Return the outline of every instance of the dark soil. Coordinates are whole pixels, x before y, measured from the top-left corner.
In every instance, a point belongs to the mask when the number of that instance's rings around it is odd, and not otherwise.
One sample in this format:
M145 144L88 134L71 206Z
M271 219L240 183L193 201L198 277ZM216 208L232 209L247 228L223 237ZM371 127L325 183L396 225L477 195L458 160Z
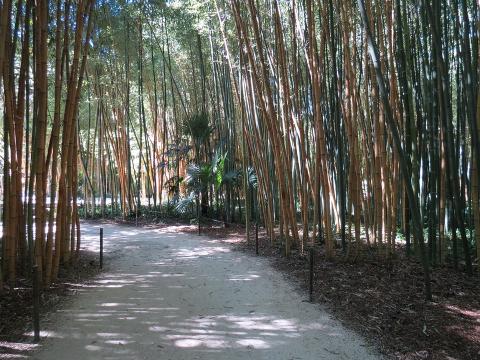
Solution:
M16 352L8 343L18 343L32 340L31 334L32 330L32 285L30 279L19 278L15 288L5 288L2 295L0 295L0 354L9 352L10 356ZM60 271L58 280L50 287L43 290L41 296L41 319L58 308L65 300L76 293L78 288L99 273L98 255L87 251L81 251L78 260L75 260L71 266Z
M378 348L380 352L390 358L402 360L438 359L459 360L480 359L480 276L469 277L463 273L448 267L437 267L432 270L432 283L433 301L427 303L424 298L422 269L415 257L407 258L399 253L388 261L380 258L374 251L367 249L362 250L355 260L346 259L339 250L334 260L328 260L325 256L322 246L315 249L313 301L323 304L346 326L362 334ZM274 266L286 274L289 279L303 289L309 289L309 257L295 250L287 259L279 247L273 247L262 231L259 237L259 254L272 259ZM253 237L249 245L245 240L238 242L245 230L239 227L224 228L216 227L203 231L206 235L235 242L238 250L255 253L255 242Z

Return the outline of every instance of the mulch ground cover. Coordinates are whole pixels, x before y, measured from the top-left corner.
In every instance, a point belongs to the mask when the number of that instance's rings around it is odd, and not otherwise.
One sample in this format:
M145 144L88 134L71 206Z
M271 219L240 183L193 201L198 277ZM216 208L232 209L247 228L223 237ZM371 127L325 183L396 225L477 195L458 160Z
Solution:
M20 343L27 340L31 340L33 304L32 293L32 284L30 279L24 278L19 278L15 287L11 288L5 287L1 296L0 294L0 359L3 352L13 356L16 351L11 343L19 344L19 355L22 349ZM80 287L99 273L98 255L91 252L81 251L78 260L74 260L70 266L60 270L58 280L50 287L43 290L41 296L41 316L43 317L58 308L64 300L75 294Z

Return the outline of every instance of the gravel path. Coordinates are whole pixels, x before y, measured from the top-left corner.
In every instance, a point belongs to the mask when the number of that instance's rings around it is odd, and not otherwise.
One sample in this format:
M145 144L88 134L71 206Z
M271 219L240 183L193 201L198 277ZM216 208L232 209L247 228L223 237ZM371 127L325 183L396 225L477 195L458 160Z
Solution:
M270 359L274 360L321 359L375 359L380 358L359 336L347 330L319 306L305 302L306 295L298 293L280 274L270 267L268 260L232 251L229 245L203 237L175 232L175 228L161 229L150 229L113 225L104 225L107 270L91 284L82 288L71 304L51 317L55 320L47 323L40 349L31 355L37 360L144 359L180 360L199 359ZM83 224L83 239L87 245L96 246L99 225Z

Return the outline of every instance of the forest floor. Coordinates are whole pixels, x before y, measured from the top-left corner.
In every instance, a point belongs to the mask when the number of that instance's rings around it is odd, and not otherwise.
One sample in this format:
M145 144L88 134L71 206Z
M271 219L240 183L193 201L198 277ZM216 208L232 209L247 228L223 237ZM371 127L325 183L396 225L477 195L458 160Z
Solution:
M340 253L336 261L326 260L322 248L318 248L315 266L314 299L347 328L362 335L385 356L401 360L444 359L468 360L480 358L480 281L478 277L470 278L461 273L448 268L436 268L433 273L432 285L433 291L433 302L425 302L423 296L423 281L421 267L414 259L407 259L399 255L388 262L380 261L376 254L365 251L354 261L343 260ZM132 230L132 234L138 232L140 239L149 238L148 241L140 241L132 247L127 245L129 237L121 236L131 227L119 225L105 224L106 227L115 226L122 230L115 236L109 235L116 243L108 247L107 258L109 262L125 261L126 251L149 248L149 241L155 239L164 244L173 233L177 234L183 249L166 244L169 255L175 250L182 260L179 264L164 264L161 281L169 272L181 283L176 285L180 289L184 288L185 266L192 265L198 270L202 262L198 262L199 258L207 258L210 268L213 260L219 257L218 264L223 266L230 259L230 263L237 264L238 255L230 252L233 248L249 255L239 257L243 263L252 261L242 279L235 279L242 283L257 284L261 287L267 286L253 275L261 274L260 278L276 284L284 282L271 272L270 266L278 270L288 282L293 290L289 289L288 293L296 293L294 301L306 306L308 279L308 257L294 251L289 258L282 257L280 248L272 247L262 231L259 238L260 258L254 258L255 247L253 241L248 245L245 240L244 228L235 226L227 228L212 226L202 228L202 234L209 237L193 237L197 231L197 226L183 225L173 220L167 223L151 225L144 224ZM216 354L219 348L239 347L243 337L225 331L211 330L208 325L200 326L203 321L219 323L219 314L211 316L212 309L202 309L202 314L196 317L189 308L188 317L181 310L182 323L177 326L191 327L189 331L185 329L174 329L172 323L160 325L152 325L160 334L159 349L167 349L166 353L179 344L178 348L187 349L194 354L192 358L202 359L202 353ZM0 310L1 335L8 329L7 339L15 342L15 337L26 332L25 323L28 319L29 312L15 310L18 315L13 316L3 300ZM78 280L92 275L92 263L97 260L91 256L99 249L95 248L98 235L98 223L83 224L87 246L81 265L86 271ZM251 339L264 341L247 345L247 349L260 351L265 342L262 337L268 335L267 328L276 326L272 316L269 321L263 320L252 328L265 327L265 332L257 334ZM84 348L98 349L92 352L92 359L96 358L95 351L103 352L103 346L108 347L116 342L108 337L90 341ZM68 287L69 281L64 281L64 285L53 291L53 295L46 295L46 299L51 298L53 302L45 301L53 306L61 294L77 292L76 288ZM126 272L126 287L132 287L131 278L138 278L141 274L136 268L142 256L146 256L143 250L142 254L133 253L135 274ZM10 305L11 309L23 308L28 309L30 301L28 291L18 293L17 298L11 299L10 304L17 302L24 305L19 307ZM109 358L134 358L140 351L141 341L136 350L125 350L124 355L118 354ZM119 304L114 303L112 313L131 312L132 308L124 309L129 303L121 305L121 299L115 299ZM279 303L272 304L273 299L279 297L283 299L282 288L278 293L272 289L272 298L263 301L278 309ZM241 269L230 269L224 266L223 282L232 277L232 271L242 275ZM140 334L125 334L125 339L118 340L119 344L134 342ZM273 358L276 352L272 348L262 349L260 358ZM222 306L230 312L234 311L229 298L227 306L223 294L220 299L215 301L214 305L224 302ZM243 285L233 290L229 287L222 289L234 297L245 290ZM240 323L258 321L249 317L260 314L257 308L253 313L248 312L248 316L242 319ZM192 300L181 291L181 308ZM337 351L326 347L328 359L335 358ZM79 339L80 328L66 330ZM99 286L92 285L91 296L97 291L106 292ZM156 272L149 272L146 278L156 278L161 276ZM222 290L216 287L212 294L200 293L208 298ZM156 313L139 307L134 312ZM200 285L189 281L186 285L189 289ZM122 271L122 265L118 268L112 264L110 271ZM10 347L0 347L0 358ZM296 359L310 359L301 354L289 358ZM90 313L85 315L85 324L90 326L88 316L94 316ZM54 329L57 322L52 319L48 326ZM259 261L263 256L270 260L266 263ZM115 280L108 280L114 285L105 285L115 289ZM91 306L98 308L101 299L93 299L99 301ZM25 344L23 349L32 349L36 347ZM169 289L179 295L172 285L167 285ZM111 279L119 278L110 274L104 275ZM200 334L218 334L210 338ZM189 332L198 334L192 337L187 336ZM179 254L188 248L189 254ZM165 260L165 254L156 254ZM337 358L358 359L347 356ZM160 292L156 284L154 292ZM285 310L279 310L284 318ZM10 342L18 346L23 343ZM72 321L73 313L67 321ZM93 317L92 321L102 321ZM48 335L57 333L46 331ZM279 356L279 360L289 357ZM221 322L225 323L227 319L223 318ZM149 253L150 259L155 254ZM47 342L46 352L50 347ZM53 341L56 335L50 336ZM49 359L45 356L38 359ZM297 332L303 336L302 330ZM186 239L183 234L189 234ZM122 337L120 331L117 337ZM89 340L93 335L87 335ZM280 350L286 349L281 345ZM241 352L238 358L242 358Z
M137 227L113 224L82 223L83 244L91 249L97 246L99 226L103 226L105 237L105 271L79 289L72 301L42 323L42 340L37 351L25 352L23 356L38 359L90 359L180 359L273 359L277 360L324 359L380 359L375 350L353 331L347 329L320 305L308 303L304 291L300 292L278 271L273 268L270 260L234 250L232 243L238 243L242 237L232 235L222 239L191 234L196 231L193 226L149 226Z
M3 293L0 297L0 358L5 357L1 354L7 354L9 358L21 358L24 351L35 348L36 344L31 344L32 340L32 320L33 310L32 287L31 280L23 277L19 277L16 286L12 288L5 287ZM60 270L58 280L50 287L42 292L41 299L41 315L42 321L50 316L54 310L67 304L69 299L76 294L79 287L82 286L99 273L98 254L88 250L82 250L78 259L72 262L71 266Z
M388 261L379 260L377 255L366 250L353 261L344 259L339 250L336 260L328 260L321 247L316 249L314 272L314 301L327 306L328 310L348 328L354 330L372 341L382 354L397 360L469 360L480 359L480 277L467 277L464 273L448 268L436 267L432 273L433 302L424 301L422 268L413 257L409 259L399 255ZM287 275L291 282L305 291L309 285L309 264L307 255L293 251L290 257L283 256L280 248L272 247L263 230L259 235L259 254L272 259L275 267ZM216 239L243 238L237 245L237 249L250 254L255 254L254 236L250 244L245 243L241 228L217 228L204 230Z

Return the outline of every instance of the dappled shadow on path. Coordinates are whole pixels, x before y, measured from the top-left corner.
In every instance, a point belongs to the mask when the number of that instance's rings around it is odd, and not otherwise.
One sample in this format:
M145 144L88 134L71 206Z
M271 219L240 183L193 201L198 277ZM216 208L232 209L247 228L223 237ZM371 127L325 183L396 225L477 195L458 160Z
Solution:
M232 253L230 248L213 240L172 233L165 229L141 230L120 227L113 235L113 226L105 229L105 246L116 261L107 262L107 272L89 284L77 287L80 294L73 303L55 315L55 320L43 326L48 337L42 344L43 350L31 354L36 359L186 359L308 359L321 358L356 359L371 358L358 340L313 305L302 302L301 297L266 265L256 259L237 253ZM84 236L85 245L95 246L95 228L89 227Z

